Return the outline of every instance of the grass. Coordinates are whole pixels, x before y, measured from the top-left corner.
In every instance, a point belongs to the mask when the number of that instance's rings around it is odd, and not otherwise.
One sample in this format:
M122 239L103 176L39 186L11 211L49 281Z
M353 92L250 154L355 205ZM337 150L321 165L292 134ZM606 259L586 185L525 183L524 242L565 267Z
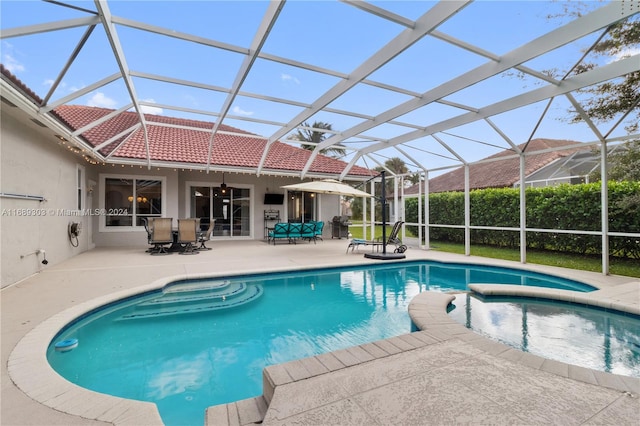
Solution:
M600 256L574 254L527 249L527 263L562 267L597 272L602 272L602 260ZM489 246L471 245L471 255L483 257L515 261L520 261L520 250ZM640 278L640 261L635 259L610 258L610 274ZM464 244L459 244L444 242L432 241L430 249L446 252L464 254L465 250ZM353 238L362 238L362 228L358 226L351 226L350 228ZM382 226L376 226L375 233L377 239L382 237ZM387 235L391 230L391 225L387 225ZM368 240L370 231L367 227L366 236Z

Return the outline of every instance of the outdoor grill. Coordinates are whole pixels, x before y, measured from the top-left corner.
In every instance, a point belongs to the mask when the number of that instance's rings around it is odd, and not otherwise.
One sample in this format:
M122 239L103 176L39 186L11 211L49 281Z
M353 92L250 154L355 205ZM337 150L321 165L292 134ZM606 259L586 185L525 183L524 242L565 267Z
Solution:
M351 223L349 221L349 217L345 215L341 216L334 216L332 220L332 238L348 238L349 230L348 228Z

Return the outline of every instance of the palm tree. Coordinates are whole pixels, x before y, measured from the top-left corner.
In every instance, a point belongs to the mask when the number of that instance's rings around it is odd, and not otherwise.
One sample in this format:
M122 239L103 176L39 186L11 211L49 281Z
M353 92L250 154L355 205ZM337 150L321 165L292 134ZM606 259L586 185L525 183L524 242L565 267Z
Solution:
M301 144L302 149L313 151L319 143L327 139L328 135L332 135L329 133L320 131L316 129L332 130L332 124L321 122L315 122L311 126L305 121L302 126L306 129L298 129L296 134L291 137L293 139L305 142L309 142L312 144ZM321 154L329 155L336 158L343 157L346 153L345 149L338 146L331 146L320 151ZM308 129L305 128L312 128L314 130Z

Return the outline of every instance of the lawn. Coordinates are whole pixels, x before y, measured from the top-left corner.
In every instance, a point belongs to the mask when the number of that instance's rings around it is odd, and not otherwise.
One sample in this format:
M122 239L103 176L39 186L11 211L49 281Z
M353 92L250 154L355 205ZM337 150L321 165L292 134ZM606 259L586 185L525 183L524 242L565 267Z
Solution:
M601 272L602 264L601 256L594 255L582 255L528 249L527 254L527 263L537 264L597 272ZM471 255L490 258L516 261L520 261L520 250L487 246L471 245ZM640 278L640 260L633 259L610 258L610 274L620 275ZM445 242L431 241L431 249L446 252L464 254L465 250L464 244L457 244ZM353 238L363 238L362 226L357 225L349 227ZM376 226L375 233L376 238L382 238L382 226ZM387 236L390 232L393 225L387 225ZM367 228L365 238L369 239L370 228Z

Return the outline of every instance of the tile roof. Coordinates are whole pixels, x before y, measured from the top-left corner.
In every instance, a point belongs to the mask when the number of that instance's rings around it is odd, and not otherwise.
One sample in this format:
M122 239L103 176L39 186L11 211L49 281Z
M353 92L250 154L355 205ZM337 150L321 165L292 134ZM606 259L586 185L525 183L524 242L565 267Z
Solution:
M14 75L2 64L0 64L0 73L6 77L7 81L11 82L13 87L14 87L24 95L27 99L31 99L34 103L38 105L42 105L43 101L39 96L28 87L19 79Z
M215 123L182 118L145 114L149 145L149 155L152 161L201 164L206 164L209 154L210 136ZM143 130L137 113L125 111L88 130L79 135L91 146L97 147L100 154L104 156L110 155L112 159L147 159L147 149ZM214 139L211 156L211 168L216 166L257 169L267 142L265 138L225 124L219 126L218 131ZM262 169L268 171L301 172L311 154L310 151L276 141L272 144ZM50 113L74 132L112 113L113 109L75 105L63 105L53 109ZM346 162L320 154L312 163L309 172L332 175L340 174L348 166ZM10 84L37 105L42 105L42 99L0 63L0 72ZM349 171L348 176L369 177L378 173L355 164ZM111 143L100 146L113 138Z
M470 189L511 187L520 180L520 161L518 157L488 162L481 162L470 164L469 169L469 183ZM529 152L543 151L547 149L576 146L576 148L547 152L543 152L526 156L525 177L556 160L567 156L576 151L584 149L580 142L564 140L544 139L532 139L525 150ZM464 167L460 167L452 171L433 178L429 180L429 189L430 193L453 191L464 191ZM514 150L506 150L486 158L493 159L515 155ZM414 185L404 191L405 195L418 194L418 186ZM526 144L520 144L519 148L523 150Z
M145 114L149 145L149 154L152 161L160 161L182 163L205 164L208 159L211 131L215 123L173 117ZM96 147L128 129L129 132L98 150L104 156L109 155L113 158L145 160L147 156L144 132L139 123L137 112L125 111L80 134L91 146ZM221 125L213 141L211 167L222 166L245 168L257 168L267 143L265 138L231 126ZM267 156L264 166L265 170L301 171L311 155L310 151L276 141L272 146ZM63 105L54 109L55 115L73 131L81 128L112 113L113 109L72 105ZM318 155L308 171L314 173L339 174L348 166L346 162L323 155ZM376 172L355 165L348 174L352 176L370 176ZM165 125L179 126L181 127L169 127Z

